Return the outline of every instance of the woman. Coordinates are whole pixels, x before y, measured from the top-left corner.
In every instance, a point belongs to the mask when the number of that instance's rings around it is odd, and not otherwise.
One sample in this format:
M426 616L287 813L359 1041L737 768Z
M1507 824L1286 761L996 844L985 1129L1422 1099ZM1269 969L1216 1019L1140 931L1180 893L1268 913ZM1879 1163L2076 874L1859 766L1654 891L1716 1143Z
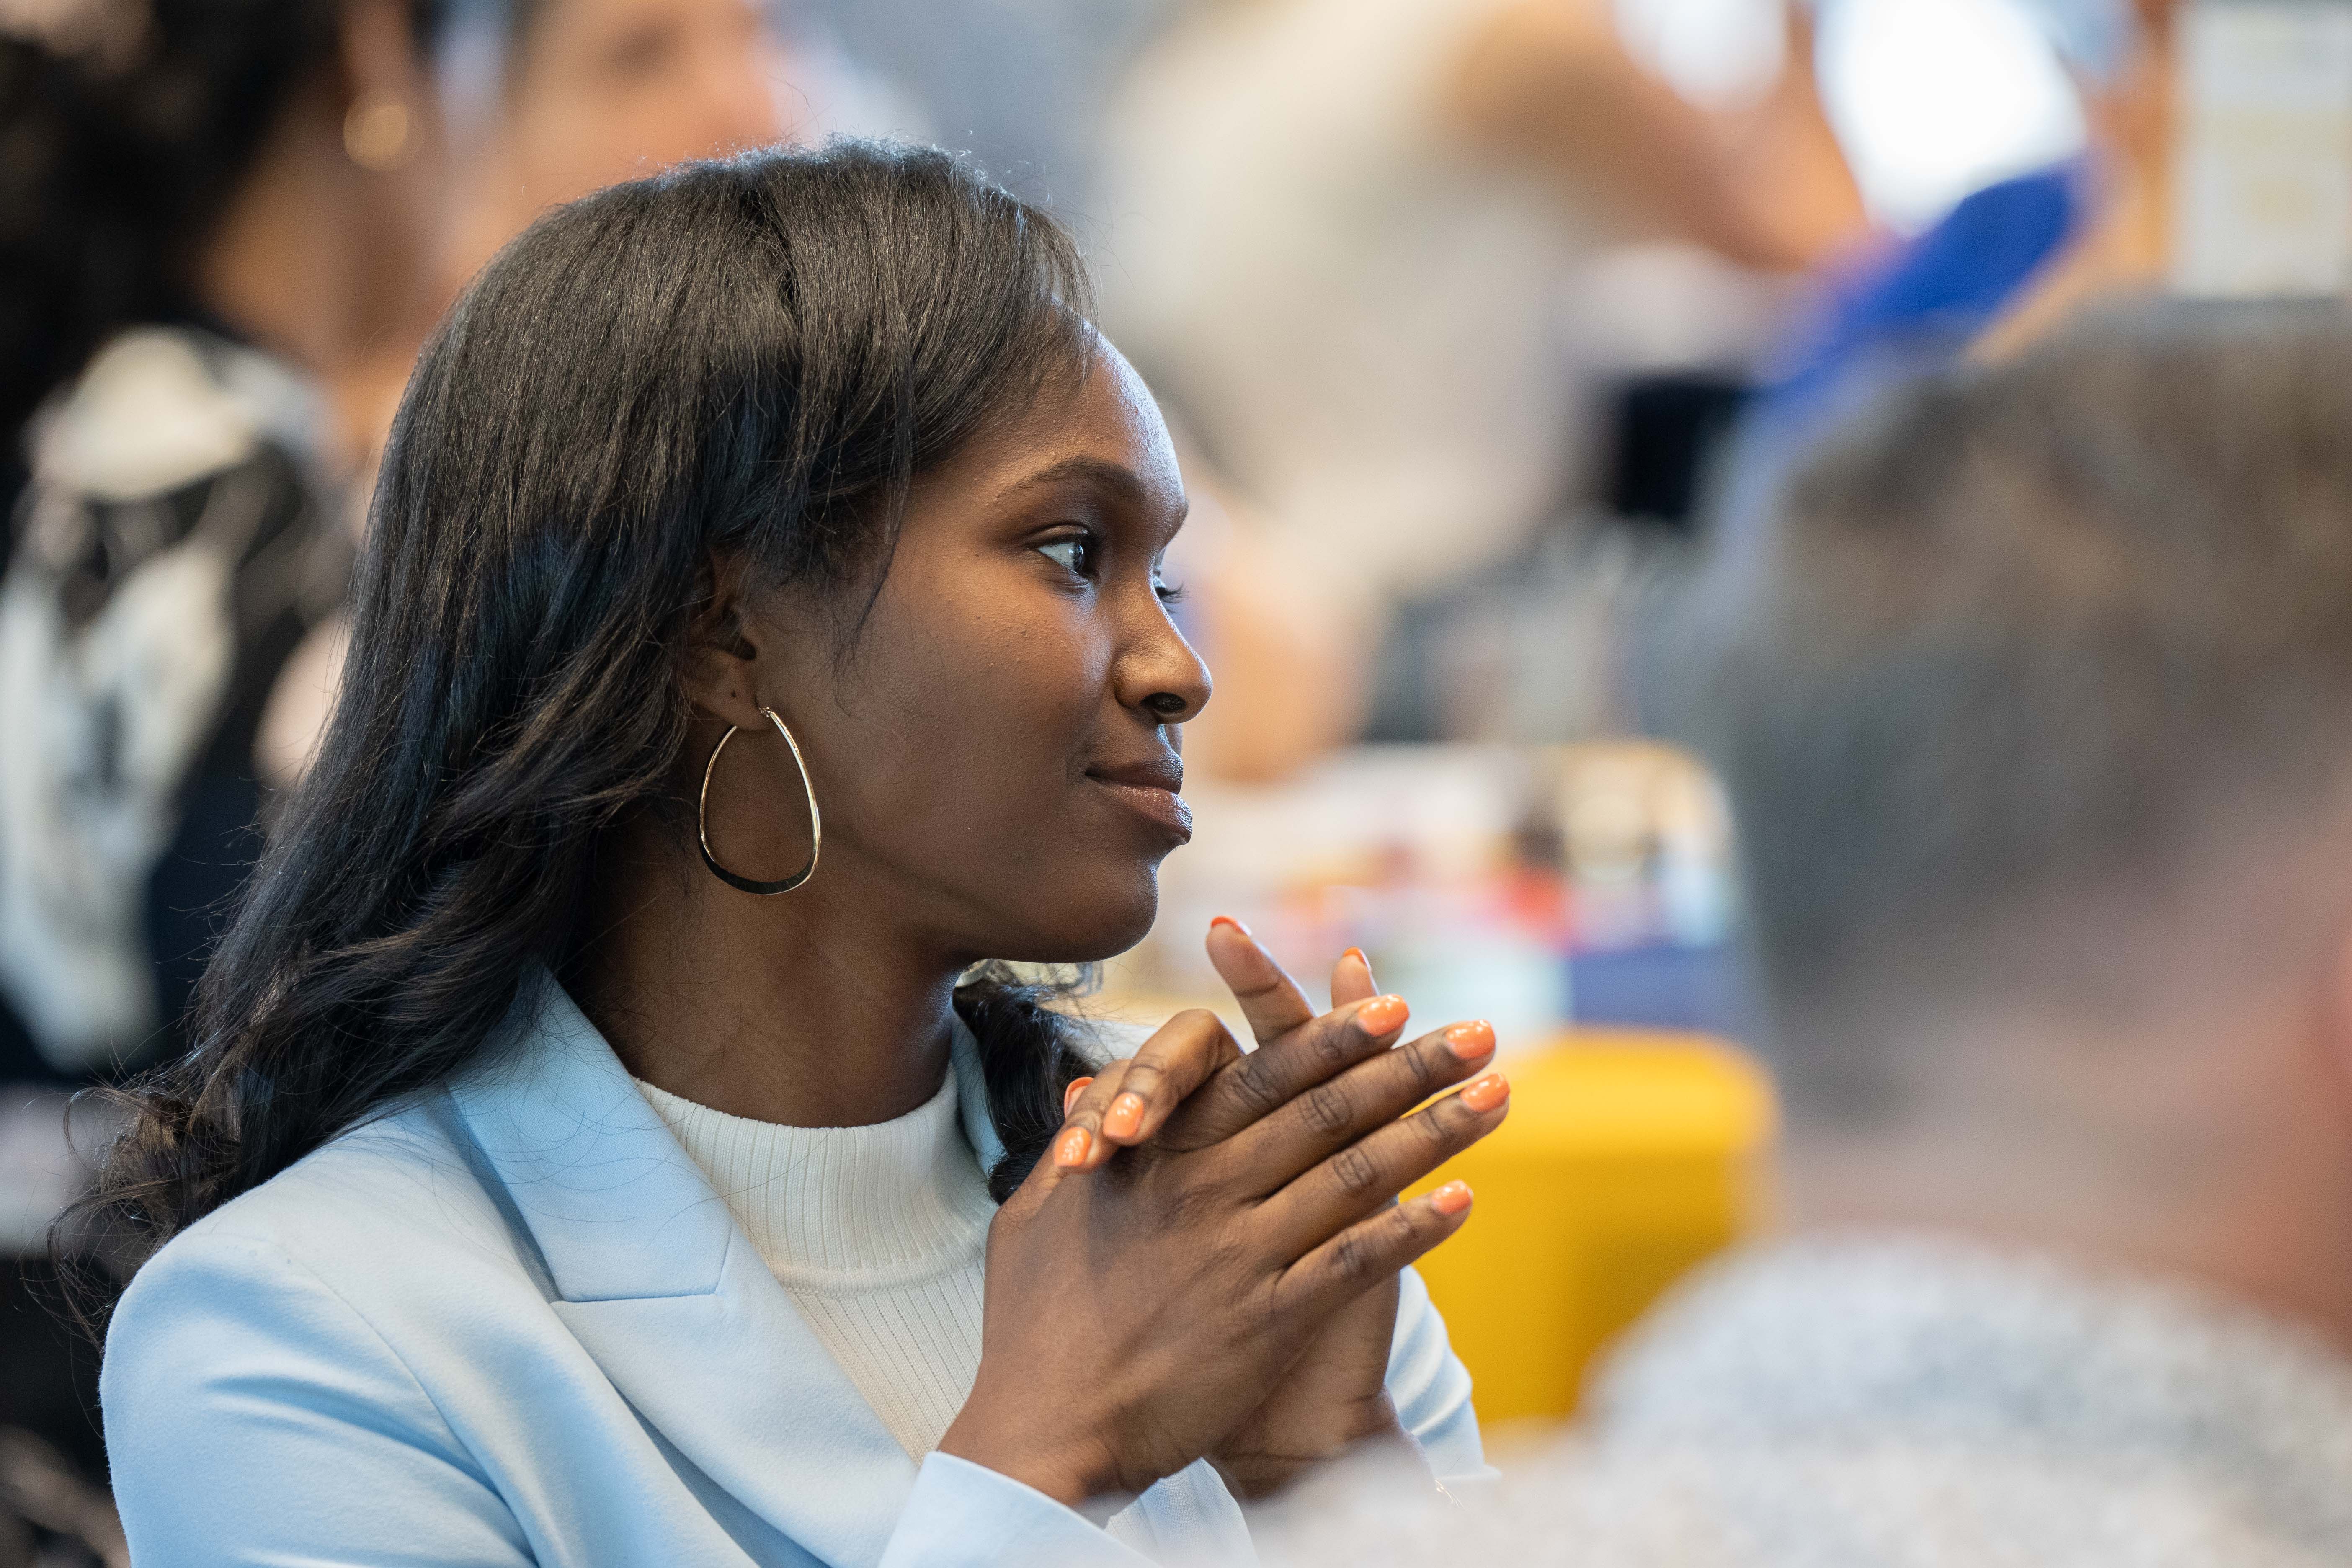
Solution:
M1174 736L1209 697L1208 677L1168 620L1157 564L1183 512L1165 432L1140 383L1084 321L1082 268L1061 230L941 154L855 145L698 165L562 208L494 261L425 353L389 445L357 594L350 666L322 750L204 985L199 1049L144 1089L104 1179L110 1211L163 1246L132 1281L110 1328L105 1384L110 1454L128 1531L142 1562L696 1563L1133 1561L1075 1508L1133 1496L1111 1536L1160 1552L1246 1547L1228 1489L1255 1496L1348 1445L1414 1436L1455 1475L1479 1465L1465 1379L1403 1266L1461 1222L1467 1192L1388 1199L1500 1121L1507 1088L1496 1074L1399 1119L1491 1058L1492 1030L1465 1025L1392 1051L1406 1014L1350 959L1319 1019L1238 926L1211 937L1265 1044L1244 1058L1208 1014L1185 1015L1099 1075L1069 1028L990 963L1092 961L1130 945L1152 921L1157 863L1188 836Z
M71 1513L104 1516L94 1368L36 1299L49 1289L41 1237L86 1175L65 1145L64 1095L179 1047L178 1024L215 931L215 910L251 868L269 771L261 722L295 646L340 597L351 554L338 453L317 387L411 310L436 238L445 169L436 81L445 33L435 0L67 0L0 8L0 509L9 520L0 579L0 1500L57 1498L66 1486L26 1470L29 1430L85 1471L89 1498ZM0 1501L0 1542L16 1539L15 1501ZM24 1504L54 1522L60 1504Z

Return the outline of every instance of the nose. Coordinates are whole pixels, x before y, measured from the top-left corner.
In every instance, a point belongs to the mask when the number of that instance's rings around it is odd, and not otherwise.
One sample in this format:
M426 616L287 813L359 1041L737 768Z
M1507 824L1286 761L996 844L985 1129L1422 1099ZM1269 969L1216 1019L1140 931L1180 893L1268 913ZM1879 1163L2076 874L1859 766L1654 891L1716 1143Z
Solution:
M1213 684L1209 669L1155 595L1139 630L1121 651L1113 667L1114 693L1121 704L1146 715L1158 724L1181 724L1198 715L1212 695Z

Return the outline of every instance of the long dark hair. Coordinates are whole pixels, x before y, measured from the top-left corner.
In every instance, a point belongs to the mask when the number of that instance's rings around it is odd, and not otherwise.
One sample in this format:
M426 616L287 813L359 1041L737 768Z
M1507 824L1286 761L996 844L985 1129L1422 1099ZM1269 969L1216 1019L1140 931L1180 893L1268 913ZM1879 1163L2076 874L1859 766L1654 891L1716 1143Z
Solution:
M313 86L337 58L347 0L80 0L59 7L50 26L0 35L0 438L12 463L20 429L43 396L75 375L103 342L128 325L184 314L192 305L191 274L198 253L297 95ZM417 43L428 47L441 33L444 0L409 0Z
M511 244L473 285L425 352L393 428L359 574L351 653L331 727L199 989L194 1049L130 1091L131 1124L105 1158L91 1210L134 1258L342 1131L442 1081L482 1048L534 965L564 963L600 838L622 813L659 806L689 719L679 679L691 617L710 590L713 554L741 556L773 582L826 588L847 650L887 564L906 488L1001 412L1089 353L1084 266L1065 230L941 152L849 142L690 165L559 208ZM957 1005L980 1039L992 1110L1012 1154L992 1175L1000 1200L1027 1173L1056 1125L1074 1057L1042 994L994 972L959 987Z

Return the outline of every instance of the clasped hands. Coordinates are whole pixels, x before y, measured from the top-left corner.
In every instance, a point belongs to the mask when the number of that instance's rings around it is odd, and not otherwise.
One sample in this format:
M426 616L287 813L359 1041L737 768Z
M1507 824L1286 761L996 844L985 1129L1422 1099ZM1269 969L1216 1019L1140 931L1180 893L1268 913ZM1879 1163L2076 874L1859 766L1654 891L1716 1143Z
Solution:
M1123 1499L1204 1457L1243 1499L1265 1498L1307 1468L1367 1442L1405 1440L1384 1385L1402 1269L1465 1222L1471 1195L1458 1182L1404 1203L1401 1192L1501 1123L1508 1084L1489 1071L1496 1038L1485 1023L1461 1023L1399 1045L1409 1013L1402 999L1378 994L1367 963L1352 950L1334 969L1331 1011L1318 1016L1295 984L1241 925L1220 920L1208 936L1209 956L1235 995L1258 1047L1245 1054L1213 1013L1179 1014L1130 1057L1074 1084L1053 1151L1000 1211L990 1234L982 1363L972 1394L940 1446L1073 1505Z

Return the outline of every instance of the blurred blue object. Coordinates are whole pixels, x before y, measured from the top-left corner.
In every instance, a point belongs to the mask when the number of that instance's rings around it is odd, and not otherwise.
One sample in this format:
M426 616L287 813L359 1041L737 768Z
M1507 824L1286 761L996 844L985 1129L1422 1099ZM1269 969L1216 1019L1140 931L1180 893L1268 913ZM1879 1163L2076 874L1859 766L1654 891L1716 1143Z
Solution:
M2094 208L2093 171L2080 159L1992 184L1963 200L1940 223L1898 247L1826 282L1827 304L1783 359L1788 368L1759 390L1735 438L1711 513L1718 543L1737 552L1758 545L1763 512L1780 476L1809 451L1819 436L1868 405L1878 391L1952 363L2022 294L2087 225Z
M1767 388L1758 418L1765 426L1790 419L1804 422L1838 398L1851 378L1897 365L1916 372L1956 356L2000 315L2084 226L2090 208L2087 167L2078 159L1996 184L1965 198L1939 223L1874 263L1829 283L1830 306L1781 377Z
M1746 984L1743 962L1735 944L1725 942L1701 946L1653 944L1620 949L1577 952L1569 961L1573 1021L1577 1026L1612 1026L1706 1032L1746 1042L1759 1039L1756 1011Z

